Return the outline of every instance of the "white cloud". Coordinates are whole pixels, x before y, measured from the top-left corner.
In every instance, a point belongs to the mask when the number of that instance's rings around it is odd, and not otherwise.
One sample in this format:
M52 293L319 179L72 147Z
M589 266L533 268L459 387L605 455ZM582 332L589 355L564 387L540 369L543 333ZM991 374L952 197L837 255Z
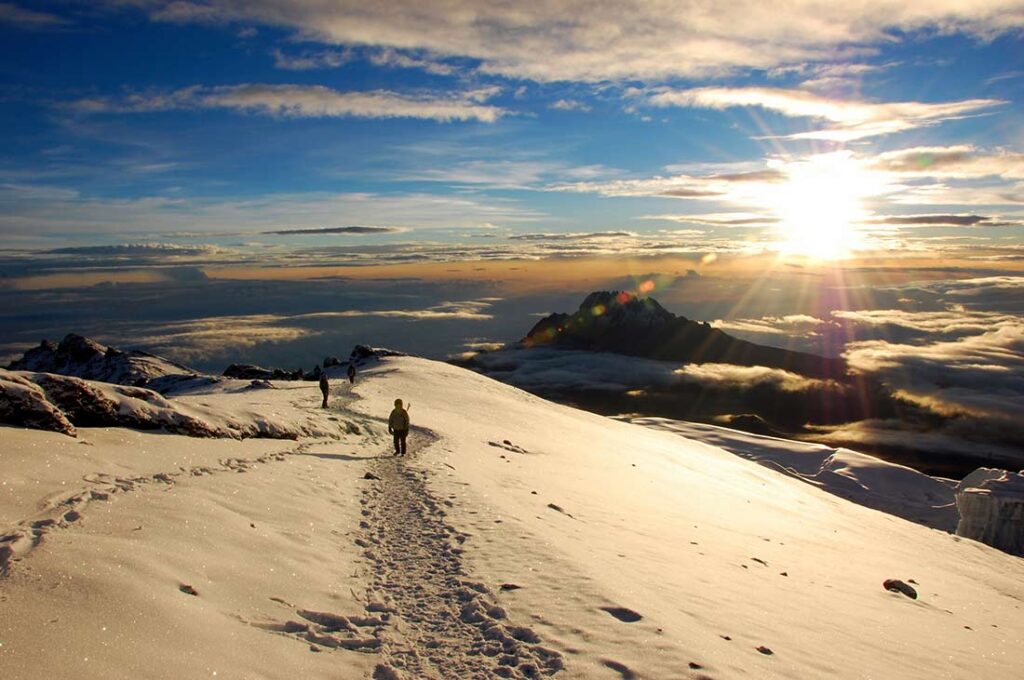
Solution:
M278 49L274 49L272 53L275 63L275 67L280 69L297 71L336 68L350 61L352 57L351 52L347 50L333 50L305 51L299 54L288 54Z
M900 102L874 103L850 100L839 100L805 91L758 87L737 88L719 87L684 89L658 88L646 93L645 102L656 107L688 107L716 109L720 110L733 107L758 107L778 112L790 117L803 117L823 120L833 124L830 128L786 135L792 139L817 139L837 141L849 141L866 137L895 133L929 125L975 113L1006 103L1000 100L988 99L975 99L944 103Z
M758 385L768 385L786 392L796 392L814 389L833 388L838 387L835 382L809 378L789 371L761 366L743 366L721 363L706 363L702 364L688 364L674 371L683 381L694 383L708 387L728 389L740 389Z
M305 319L369 317L392 318L401 318L417 320L432 320L449 319L472 320L489 320L494 318L492 314L485 312L491 305L491 301L487 299L452 302L445 302L423 309L410 310L406 309L376 310L348 310L336 312L319 312L297 315L289 318L298 320Z
M418 118L444 122L473 120L492 123L507 113L504 109L482 103L498 92L493 87L461 92L408 94L384 90L364 91L341 91L317 85L242 84L216 87L193 86L169 92L151 92L134 94L121 98L92 98L78 100L70 104L72 109L86 113L139 113L183 109L203 109L220 108L288 118L333 117L387 118Z
M984 333L996 327L1019 322L1019 316L983 311L973 311L957 309L929 312L914 312L894 309L863 311L836 310L831 313L834 318L865 326L876 327L897 327L935 336L959 337Z
M564 111L575 111L588 112L592 110L592 107L580 101L571 99L560 99L555 102L548 108Z
M942 340L914 345L875 340L850 343L844 355L853 370L876 375L898 396L944 416L953 417L960 415L1011 421L1024 413L1024 318L1011 316L999 321L990 321L979 332L952 340Z
M1018 0L938 0L908 3L902 0L872 0L869 5L802 0L786 3L710 3L699 0L659 3L626 0L614 3L595 3L584 0L526 4L487 0L395 0L385 3L367 3L360 0L263 0L254 3L237 0L137 0L134 5L148 8L155 21L259 23L293 29L300 38L335 44L417 50L434 55L467 57L479 60L481 72L540 81L574 80L589 81L709 76L745 68L768 68L817 61L833 62L843 56L870 53L875 45L892 42L901 33L927 30L989 38L1024 25Z
M130 336L133 344L143 346L154 352L185 363L209 357L246 350L268 343L284 343L318 335L319 331L287 323L286 317L270 314L258 315L224 316L167 323L158 327L134 332L129 327L119 332L118 342Z
M781 335L789 337L796 336L812 337L818 335L819 328L829 322L804 314L793 314L780 316L765 316L760 318L720 319L713 321L711 325L726 331L740 333L747 335Z
M415 57L394 49L386 48L370 53L368 58L371 63L377 66L395 68L406 68L419 69L431 74L446 76L456 73L456 68L449 64L434 60Z

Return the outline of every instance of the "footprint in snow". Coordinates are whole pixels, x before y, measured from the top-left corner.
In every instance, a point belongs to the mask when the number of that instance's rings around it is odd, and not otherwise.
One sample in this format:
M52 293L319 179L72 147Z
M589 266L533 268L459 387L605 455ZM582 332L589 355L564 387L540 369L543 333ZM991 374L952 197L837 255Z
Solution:
M501 448L508 451L516 453L525 454L529 453L528 451L521 447L512 443L510 440L505 439L500 442L492 441L488 441L488 444L493 447Z

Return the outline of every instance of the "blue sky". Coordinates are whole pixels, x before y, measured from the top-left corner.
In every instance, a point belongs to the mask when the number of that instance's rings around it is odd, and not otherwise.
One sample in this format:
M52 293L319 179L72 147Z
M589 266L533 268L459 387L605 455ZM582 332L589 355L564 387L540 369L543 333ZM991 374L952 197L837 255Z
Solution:
M270 0L260 2L113 0L106 2L0 3L2 53L0 185L1 225L12 247L160 242L201 241L226 245L270 230L376 226L394 231L299 241L320 244L466 239L475 230L499 235L622 230L681 242L680 248L729 251L737 245L824 254L816 216L839 201L844 208L827 228L848 245L836 252L923 243L945 251L966 229L954 219L892 225L889 216L976 215L988 219L969 226L969 236L996 247L1020 244L1024 172L1022 6L1020 2L877 3L859 9L707 3L521 6L515 12L498 3L364 3Z
M305 367L363 341L439 358L519 339L545 313L573 310L592 289L634 290L657 297L667 309L756 342L845 357L852 370L873 375L896 395L948 424L954 441L967 429L999 441L1019 441L1017 417L1024 405L1024 0L719 2L412 0L0 0L0 357L15 357L40 339L78 331L115 346L146 348L209 371L237 361ZM917 442L916 426L866 421L850 425L844 442Z

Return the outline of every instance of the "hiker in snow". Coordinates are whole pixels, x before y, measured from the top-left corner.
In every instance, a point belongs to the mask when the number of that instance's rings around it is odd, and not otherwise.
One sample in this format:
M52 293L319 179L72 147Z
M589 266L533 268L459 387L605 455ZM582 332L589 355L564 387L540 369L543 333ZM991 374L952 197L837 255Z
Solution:
M328 408L328 400L330 389L329 382L326 373L322 373L319 380L319 386L323 396L322 408L324 409Z
M395 407L389 416L388 427L389 433L393 434L395 451L395 456L404 456L406 452L406 440L409 432L410 422L408 411L403 407L403 403L401 399L396 399L394 403Z
M350 381L350 384L354 384L354 380L356 375L356 369L354 363L350 362L347 371L347 375Z

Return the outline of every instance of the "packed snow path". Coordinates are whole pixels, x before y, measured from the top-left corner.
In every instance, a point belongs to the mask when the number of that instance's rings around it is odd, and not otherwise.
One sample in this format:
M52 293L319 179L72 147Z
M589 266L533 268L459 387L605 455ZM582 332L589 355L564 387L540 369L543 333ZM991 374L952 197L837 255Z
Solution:
M426 473L406 466L403 458L388 456L377 458L369 468L376 479L363 491L362 535L356 542L365 548L365 557L374 565L369 610L392 613L391 623L383 632L382 659L373 677L382 680L404 677L425 678L534 678L553 675L563 668L561 654L542 646L536 633L527 627L512 625L486 585L470 580L462 564L462 543L467 538L445 522L444 505L429 492ZM425 437L414 437L414 449Z

